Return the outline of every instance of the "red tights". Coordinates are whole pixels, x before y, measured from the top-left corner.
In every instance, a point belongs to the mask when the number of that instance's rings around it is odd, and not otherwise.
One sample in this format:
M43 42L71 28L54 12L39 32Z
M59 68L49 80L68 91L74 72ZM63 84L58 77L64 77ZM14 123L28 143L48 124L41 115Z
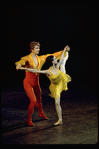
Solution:
M36 74L34 74L35 76L33 77L32 75L32 78L29 77L29 78L26 77L23 82L24 88L26 92L28 97L29 97L30 101L30 103L28 107L28 115L27 124L31 126L33 126L32 119L32 114L34 110L35 105L36 107L37 108L39 112L39 116L45 118L43 119L48 119L44 113L42 107L41 92L40 86L39 83L39 76L36 76Z

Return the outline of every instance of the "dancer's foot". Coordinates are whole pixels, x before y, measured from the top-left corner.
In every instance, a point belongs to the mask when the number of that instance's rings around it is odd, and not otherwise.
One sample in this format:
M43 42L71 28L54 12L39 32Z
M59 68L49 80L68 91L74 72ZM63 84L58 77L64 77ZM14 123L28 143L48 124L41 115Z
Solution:
M43 113L42 113L37 116L42 117L47 120L50 119Z
M32 126L33 128L34 125L32 121L27 121L27 125L30 126Z
M55 127L57 125L59 125L63 124L62 120L59 120L55 123L54 122Z

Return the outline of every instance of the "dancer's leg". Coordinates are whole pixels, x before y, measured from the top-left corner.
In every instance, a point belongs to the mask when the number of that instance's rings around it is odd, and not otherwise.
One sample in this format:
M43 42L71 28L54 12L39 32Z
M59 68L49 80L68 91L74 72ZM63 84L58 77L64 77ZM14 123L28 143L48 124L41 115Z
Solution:
M30 103L28 107L28 115L27 124L31 126L33 126L32 119L32 114L34 110L34 108L36 104L36 99L33 88L32 88L31 84L26 81L24 81L24 88L26 92L28 97L29 97L30 101Z
M57 99L55 99L55 105L58 117L58 121L55 123L53 124L56 125L62 124L62 110L60 104L60 97Z
M39 115L37 116L42 117L45 119L48 119L46 115L45 116L42 106L42 104L41 91L39 83L34 89L35 94L36 98L36 106L39 112Z

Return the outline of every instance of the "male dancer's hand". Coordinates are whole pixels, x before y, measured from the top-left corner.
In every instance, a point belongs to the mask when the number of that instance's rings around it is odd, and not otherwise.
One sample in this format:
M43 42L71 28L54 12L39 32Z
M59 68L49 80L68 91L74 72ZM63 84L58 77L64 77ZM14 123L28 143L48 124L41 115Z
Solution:
M16 67L17 70L21 69L21 65L19 63Z

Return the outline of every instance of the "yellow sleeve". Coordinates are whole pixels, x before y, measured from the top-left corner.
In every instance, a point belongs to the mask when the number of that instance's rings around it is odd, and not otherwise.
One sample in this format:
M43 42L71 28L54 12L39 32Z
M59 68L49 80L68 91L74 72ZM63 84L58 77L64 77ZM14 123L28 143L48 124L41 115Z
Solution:
M41 60L45 61L47 57L53 55L58 59L60 59L60 58L62 54L63 50L61 50L61 51L53 53L54 54L48 54L40 56L39 56ZM64 55L65 57L67 52L67 50Z
M53 54L57 59L58 60L59 60L61 56L63 51L61 51L57 52L53 53ZM64 55L65 57L67 53L67 50Z
M16 62L15 61L15 65L21 64L19 65L24 66L26 61L27 61L27 56L23 57L22 57L20 61Z
M48 56L52 55L54 54L45 54L47 55L43 55L39 56L40 59L44 61L45 61Z
M56 52L52 54L48 54L40 56L39 55L40 60L40 64L39 69L41 69L45 62L47 57L53 55L58 59L56 60L59 60L63 51L58 51L60 52ZM66 56L66 53L68 52L65 52L64 56Z

